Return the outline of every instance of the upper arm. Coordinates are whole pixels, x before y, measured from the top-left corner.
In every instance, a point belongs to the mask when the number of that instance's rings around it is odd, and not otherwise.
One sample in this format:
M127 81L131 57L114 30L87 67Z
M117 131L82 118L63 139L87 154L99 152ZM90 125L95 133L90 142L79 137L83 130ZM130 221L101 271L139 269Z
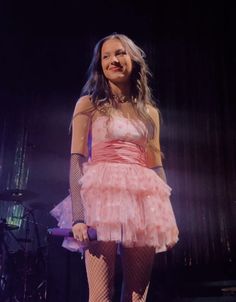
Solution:
M161 148L160 145L160 122L159 113L157 109L150 105L148 105L148 112L151 117L153 121L155 126L154 137L151 139L149 139L146 150L147 165L149 168L153 168L158 166L162 166Z
M90 129L91 119L91 114L93 107L89 96L82 96L77 102L75 106L75 107L72 120L72 132L71 149L71 153L77 153L82 155L86 157L88 156L88 138Z

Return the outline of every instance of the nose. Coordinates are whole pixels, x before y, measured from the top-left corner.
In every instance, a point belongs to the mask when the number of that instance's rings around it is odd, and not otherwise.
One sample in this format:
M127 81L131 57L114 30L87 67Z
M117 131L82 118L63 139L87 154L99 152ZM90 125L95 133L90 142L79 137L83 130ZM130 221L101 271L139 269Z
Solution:
M119 61L116 55L113 55L111 58L111 62L110 60L111 64L115 64L119 63Z

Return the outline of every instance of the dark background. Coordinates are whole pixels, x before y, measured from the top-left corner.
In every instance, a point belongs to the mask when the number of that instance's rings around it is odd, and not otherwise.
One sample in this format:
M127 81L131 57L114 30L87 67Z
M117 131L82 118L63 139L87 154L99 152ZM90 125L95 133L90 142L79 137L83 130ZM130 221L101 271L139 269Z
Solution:
M172 251L157 255L149 301L156 301L155 290L160 286L165 296L170 288L179 294L185 281L235 280L236 186L235 86L236 48L234 44L235 36L235 11L229 1L156 1L155 4L148 1L135 2L119 1L108 1L47 2L39 1L1 1L0 11L1 63L0 96L0 189L26 189L38 194L34 200L23 201L18 207L32 208L40 235L40 243L36 239L34 223L30 222L30 237L32 241L26 248L33 251L44 248L49 269L49 295L53 301L68 301L79 292L81 301L86 293L80 293L86 287L84 267L78 256L63 250L60 239L47 237L47 228L56 226L56 220L49 215L50 209L67 196L70 144L69 126L74 107L86 78L86 73L95 43L101 38L114 32L126 34L145 50L152 75L151 85L162 114L161 143L165 158L164 163L169 184L172 188L172 203L180 231L180 241ZM14 202L1 200L0 204L1 218L8 218L12 215ZM21 249L18 242L7 234L8 245L13 253ZM18 230L13 231L17 238L26 236L26 222L24 218Z

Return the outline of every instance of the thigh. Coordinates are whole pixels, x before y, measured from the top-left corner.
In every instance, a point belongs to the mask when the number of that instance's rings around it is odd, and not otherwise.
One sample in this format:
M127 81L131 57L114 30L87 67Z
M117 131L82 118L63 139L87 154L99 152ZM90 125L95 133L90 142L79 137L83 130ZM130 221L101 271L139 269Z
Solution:
M113 289L114 278L115 266L116 252L117 248L116 243L112 242L93 242L90 246L85 252L85 260L89 291L89 302L105 302L112 301Z
M121 258L123 273L122 300L121 298L121 302L132 301L146 301L147 294L152 270L155 252L155 249L151 247L137 247L131 248L121 247Z

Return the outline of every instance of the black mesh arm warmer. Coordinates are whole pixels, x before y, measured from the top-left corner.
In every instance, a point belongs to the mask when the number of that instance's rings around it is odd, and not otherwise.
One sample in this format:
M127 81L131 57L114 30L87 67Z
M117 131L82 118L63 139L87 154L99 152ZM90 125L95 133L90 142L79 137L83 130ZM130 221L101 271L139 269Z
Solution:
M151 169L154 170L157 174L163 181L167 183L166 173L165 172L164 168L161 166L156 167Z
M88 148L88 139L90 127L91 119L91 115L90 113L92 109L91 104L90 98L86 96L80 98L75 107L73 115L72 124L72 130L71 153L70 170L69 177L70 189L70 193L72 201L72 212L73 224L77 221L84 221L84 211L80 191L81 188L79 182L81 177L83 173L82 168L83 163L86 161L89 155Z
M85 157L79 154L71 154L70 167L70 173L69 177L70 187L70 191L72 202L72 223L85 221L84 220L84 211L80 193L81 185L80 187L79 181L82 175L82 163L86 161Z

